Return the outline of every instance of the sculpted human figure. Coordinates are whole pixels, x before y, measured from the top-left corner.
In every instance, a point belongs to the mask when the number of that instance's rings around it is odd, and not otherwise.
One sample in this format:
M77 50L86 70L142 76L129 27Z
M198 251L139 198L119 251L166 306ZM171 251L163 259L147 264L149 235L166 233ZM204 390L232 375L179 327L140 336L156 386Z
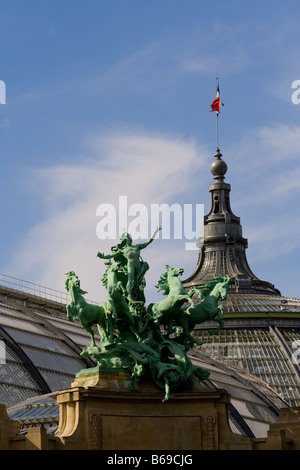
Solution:
M121 243L114 247L112 247L112 253L108 255L98 252L97 256L102 259L109 259L114 258L122 263L122 259L126 260L127 283L126 285L127 297L129 301L134 301L134 289L137 283L140 283L145 273L149 268L148 264L143 261L140 255L141 250L145 248L154 240L155 236L162 227L158 227L147 241L136 245L132 245L132 237L128 233L123 236Z

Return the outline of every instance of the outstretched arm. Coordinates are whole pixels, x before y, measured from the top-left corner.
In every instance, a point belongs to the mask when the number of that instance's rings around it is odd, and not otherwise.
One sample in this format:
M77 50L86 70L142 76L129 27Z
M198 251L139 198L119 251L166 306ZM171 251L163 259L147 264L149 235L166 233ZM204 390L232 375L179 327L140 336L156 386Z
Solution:
M114 254L108 255L104 255L104 253L102 253L98 252L97 254L97 258L98 257L102 259L110 259L114 257L116 255Z
M154 239L158 231L162 229L162 227L157 227L153 234L152 235L148 240L143 243L139 245L138 245L140 249L142 249L148 246Z

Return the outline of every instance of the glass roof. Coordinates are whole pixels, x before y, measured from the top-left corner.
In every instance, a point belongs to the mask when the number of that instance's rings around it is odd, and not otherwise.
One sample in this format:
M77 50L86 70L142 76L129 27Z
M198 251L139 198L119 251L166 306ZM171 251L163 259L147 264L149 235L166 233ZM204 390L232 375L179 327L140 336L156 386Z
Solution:
M230 426L233 432L244 436L253 437L265 437L270 423L277 420L280 408L288 406L286 402L274 391L263 382L259 380L254 376L237 368L211 358L199 351L193 351L190 356L194 364L200 367L208 369L210 372L209 380L204 381L217 388L226 390L231 396L231 404L228 410L229 416Z
M5 346L5 361L0 364L0 402L7 406L11 406L32 397L69 387L73 381L76 373L85 368L96 365L92 360L80 356L83 346L89 344L90 338L79 323L72 323L67 320L65 306L61 305L57 309L32 303L13 297L7 297L2 294L0 288L0 340Z
M269 386L282 396L291 406L300 406L300 392L299 365L293 363L293 341L300 341L300 321L298 328L287 328L279 326L269 325L265 327L239 328L231 328L227 326L215 335L209 335L207 330L202 330L198 329L194 333L203 343L200 350L213 358L220 360L224 363L234 365L254 375L265 382Z
M7 410L11 419L15 420L20 422L20 432L26 433L27 428L31 426L42 425L48 430L48 432L54 433L57 429L59 418L59 408L54 399L48 394L37 397L31 398L20 403L18 405Z
M247 294L234 294L230 293L225 300L221 302L224 308L225 313L259 312L276 312L300 313L300 300L281 296L269 295Z

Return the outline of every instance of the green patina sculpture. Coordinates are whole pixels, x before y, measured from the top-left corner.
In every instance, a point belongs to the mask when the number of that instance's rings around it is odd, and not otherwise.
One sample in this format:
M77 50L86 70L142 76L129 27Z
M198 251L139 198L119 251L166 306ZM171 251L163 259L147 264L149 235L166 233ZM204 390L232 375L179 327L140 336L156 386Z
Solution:
M107 255L98 252L97 256L103 259L112 259L112 258L120 263L120 272L124 272L126 276L126 285L127 297L129 301L138 300L145 300L143 294L144 280L144 276L149 267L148 263L144 262L141 258L140 251L148 246L153 240L156 234L161 228L159 227L147 241L141 244L136 245L132 245L132 239L129 233L122 234L121 241L116 247L111 247L112 253Z
M103 307L96 305L87 303L83 296L86 292L80 289L80 282L77 275L72 270L66 274L68 276L65 284L68 292L70 292L71 300L67 306L67 316L68 320L72 321L75 319L80 321L85 329L91 336L91 346L96 346L94 335L93 326L97 325L102 339L107 341L108 329L108 318Z
M162 290L165 297L162 301L146 306L144 292L145 284L145 274L149 268L149 264L142 260L140 252L152 242L159 228L153 234L146 242L133 246L130 234L124 234L119 244L111 248L111 253L107 255L97 253L99 258L108 260L102 282L107 292L107 300L97 305L90 304L84 299L85 291L81 290L79 279L73 271L67 273L66 287L72 297L67 307L67 318L72 321L77 319L91 336L91 345L84 348L81 354L95 359L100 367L107 370L128 370L134 380L149 378L166 391L163 402L169 399L171 391L192 386L197 377L201 380L209 378L209 372L193 365L186 352L196 344L203 344L193 336L192 331L195 325L212 319L218 323L218 328L208 332L215 335L223 326L223 307L217 303L226 298L231 281L229 276L217 277L203 286L186 291L179 278L183 273L183 269L173 268L167 265L166 269L156 286L158 290ZM100 343L96 344L93 327L97 326L100 336ZM192 300L196 295L197 301Z

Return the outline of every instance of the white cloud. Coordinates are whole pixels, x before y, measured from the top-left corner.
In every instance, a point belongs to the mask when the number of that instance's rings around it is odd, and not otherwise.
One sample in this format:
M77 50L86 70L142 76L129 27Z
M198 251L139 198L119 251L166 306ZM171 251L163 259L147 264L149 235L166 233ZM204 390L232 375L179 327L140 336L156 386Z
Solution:
M111 203L118 209L119 195L127 195L128 205L139 203L149 206L154 203L188 203L192 193L199 187L199 198L208 192L208 170L211 159L204 148L197 148L194 142L152 133L116 133L107 136L99 135L88 138L85 155L78 156L73 165L64 165L35 170L35 182L41 189L40 196L44 202L46 215L43 220L24 235L24 240L15 250L15 258L4 272L12 272L14 276L59 290L64 290L65 273L72 269L79 275L83 289L88 291L87 298L101 302L106 293L100 281L105 268L103 261L96 257L98 251L108 253L117 240L99 240L96 235L96 227L99 220L96 215L96 209L100 204ZM238 152L227 150L222 158L229 164L226 179L232 186L231 204L234 213L239 216L244 227L244 236L248 238L250 259L255 262L275 258L298 248L300 236L300 227L296 217L291 217L290 207L294 207L293 197L299 186L299 169L290 169L290 164L297 165L295 157L298 146L298 126L280 126L258 129L249 136L249 146L237 145ZM155 301L156 292L155 285L166 264L185 268L183 279L189 276L196 266L198 255L197 251L185 251L185 240L155 240L141 256L151 265L146 277L147 284L146 293L147 302ZM283 206L277 210L278 202ZM288 210L284 214L284 203Z
M127 195L128 204L141 203L146 205L165 202L184 202L184 194L196 177L201 180L199 169L205 160L205 150L196 148L194 143L159 135L141 134L124 134L105 137L94 136L87 147L87 155L79 158L78 164L36 170L34 177L40 188L47 212L43 220L24 235L24 240L15 251L17 253L9 269L17 277L62 291L64 291L65 273L73 269L81 279L82 288L88 292L87 299L102 301L106 293L100 281L105 269L104 262L95 256L98 251L108 253L115 240L99 240L96 235L96 227L98 220L96 210L99 204L106 203L114 204L118 209L118 199L120 195ZM184 241L155 240L142 255L151 265L146 277L149 292L154 292L154 285L167 264L182 266L197 260L197 252L185 252Z

